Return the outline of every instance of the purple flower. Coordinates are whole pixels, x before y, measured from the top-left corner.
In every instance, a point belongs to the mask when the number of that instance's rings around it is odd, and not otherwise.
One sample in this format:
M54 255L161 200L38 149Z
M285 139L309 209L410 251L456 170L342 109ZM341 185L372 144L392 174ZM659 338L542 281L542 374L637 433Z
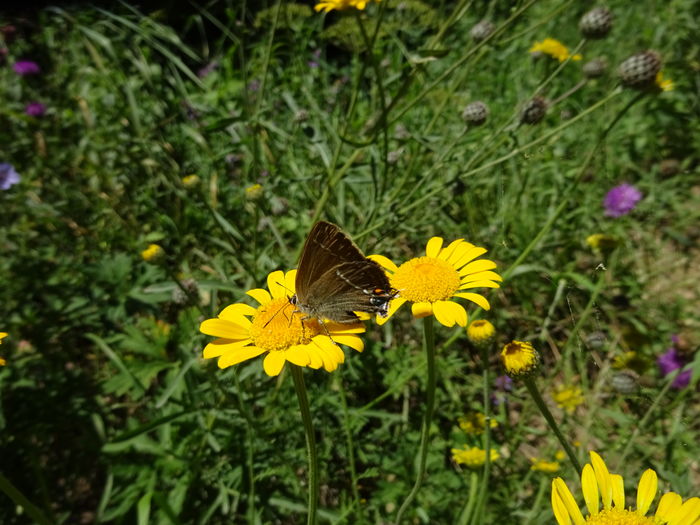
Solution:
M214 70L218 68L220 62L216 61L212 61L204 66L198 70L197 75L200 78L204 78L214 71Z
M675 348L671 347L665 353L658 357L657 363L663 376L665 376L681 368L686 364ZM681 389L687 387L690 381L692 373L690 369L682 372L675 378L671 386L676 389Z
M605 215L612 217L619 217L628 213L634 209L636 205L642 197L642 193L635 187L626 182L611 189L606 195L604 201Z
M22 60L15 62L13 67L14 72L22 76L36 74L40 73L40 69L39 65L35 62L31 61Z
M0 163L0 190L5 190L9 189L12 185L17 184L20 180L20 175L16 171L12 165L8 163Z
M497 377L494 381L494 385L497 390L507 391L511 391L512 389L513 380L507 375L503 375Z
M46 111L45 105L39 102L32 102L27 104L25 108L25 113L30 116L37 117L43 116Z

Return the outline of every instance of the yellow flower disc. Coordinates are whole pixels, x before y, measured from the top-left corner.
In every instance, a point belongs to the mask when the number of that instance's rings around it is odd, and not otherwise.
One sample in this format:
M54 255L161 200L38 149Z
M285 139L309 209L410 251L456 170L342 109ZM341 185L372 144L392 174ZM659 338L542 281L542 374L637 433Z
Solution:
M600 511L598 514L587 517L586 523L596 525L657 525L659 522L650 517L642 516L636 512L623 509L612 508Z
M443 260L426 256L412 259L402 264L390 279L392 286L398 290L402 298L415 303L428 302L433 303L437 301L450 299L460 286L460 277L454 266Z
M250 329L250 336L255 346L270 351L285 350L295 345L309 343L311 338L324 331L318 322L314 319L302 321L302 316L288 298L282 297L273 300L266 304L259 307L252 321L252 325Z

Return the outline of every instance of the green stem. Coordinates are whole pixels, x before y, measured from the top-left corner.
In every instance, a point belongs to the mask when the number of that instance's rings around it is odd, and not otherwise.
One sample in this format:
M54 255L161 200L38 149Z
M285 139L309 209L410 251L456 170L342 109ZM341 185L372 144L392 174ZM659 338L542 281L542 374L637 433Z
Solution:
M421 439L419 449L419 460L417 477L413 487L398 511L395 523L399 525L404 514L415 498L421 486L425 476L428 450L430 429L434 412L436 383L435 351L433 317L429 316L423 319L424 337L424 345L426 353L427 369L427 381L426 406L421 433Z
M481 484L481 488L479 492L474 520L475 525L483 523L483 511L488 495L488 485L490 476L491 460L490 462L491 439L489 410L490 406L490 383L488 363L490 346L488 345L481 349L483 393L484 433L484 443L485 459Z
M570 460L576 471L580 473L582 469L578 460L573 450L561 432L551 413L545 403L532 377L524 378L524 383L528 390L532 398L551 429L556 436Z
M363 511L358 487L359 481L357 475L355 460L355 449L352 432L351 423L351 417L349 413L345 391L345 385L339 379L338 384L343 414L343 429L345 433L349 467L352 486L352 493L356 510L356 523L366 523L365 517Z
M306 436L308 465L308 479L309 489L308 506L307 525L315 525L319 491L318 468L318 460L314 432L306 389L303 377L303 372L302 367L290 364L291 372L293 379Z
M0 472L0 490L8 496L16 505L21 507L33 521L41 525L52 525L54 522L46 517L39 508L34 505L4 476Z
M473 470L470 475L469 488L469 494L468 499L462 512L459 520L458 525L467 525L477 503L478 476L478 474Z

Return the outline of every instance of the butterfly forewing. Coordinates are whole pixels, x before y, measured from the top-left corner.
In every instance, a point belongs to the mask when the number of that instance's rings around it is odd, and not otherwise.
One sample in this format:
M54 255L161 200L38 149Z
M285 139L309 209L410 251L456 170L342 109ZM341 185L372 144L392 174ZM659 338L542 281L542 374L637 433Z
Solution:
M359 249L336 225L321 220L312 229L304 246L298 268L295 285L296 289L295 302L300 310L311 317L324 318L340 322L351 322L357 320L354 311L385 314L390 300L395 297L385 273L377 263L365 257Z

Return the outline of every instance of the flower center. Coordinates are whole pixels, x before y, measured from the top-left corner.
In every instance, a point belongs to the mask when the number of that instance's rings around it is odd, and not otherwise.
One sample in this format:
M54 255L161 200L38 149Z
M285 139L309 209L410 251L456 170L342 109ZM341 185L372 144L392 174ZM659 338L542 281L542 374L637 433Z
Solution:
M650 517L643 516L635 512L623 509L612 508L603 510L599 513L586 519L586 523L596 525L659 525L658 521Z
M270 351L285 350L295 345L308 343L316 335L325 332L316 319L303 319L303 314L297 311L295 307L288 298L282 297L273 300L266 304L259 307L252 321L250 336L255 346Z
M460 288L460 277L454 267L445 261L431 257L424 256L412 259L402 264L390 279L392 286L397 289L402 297L412 302L434 302L448 299Z

